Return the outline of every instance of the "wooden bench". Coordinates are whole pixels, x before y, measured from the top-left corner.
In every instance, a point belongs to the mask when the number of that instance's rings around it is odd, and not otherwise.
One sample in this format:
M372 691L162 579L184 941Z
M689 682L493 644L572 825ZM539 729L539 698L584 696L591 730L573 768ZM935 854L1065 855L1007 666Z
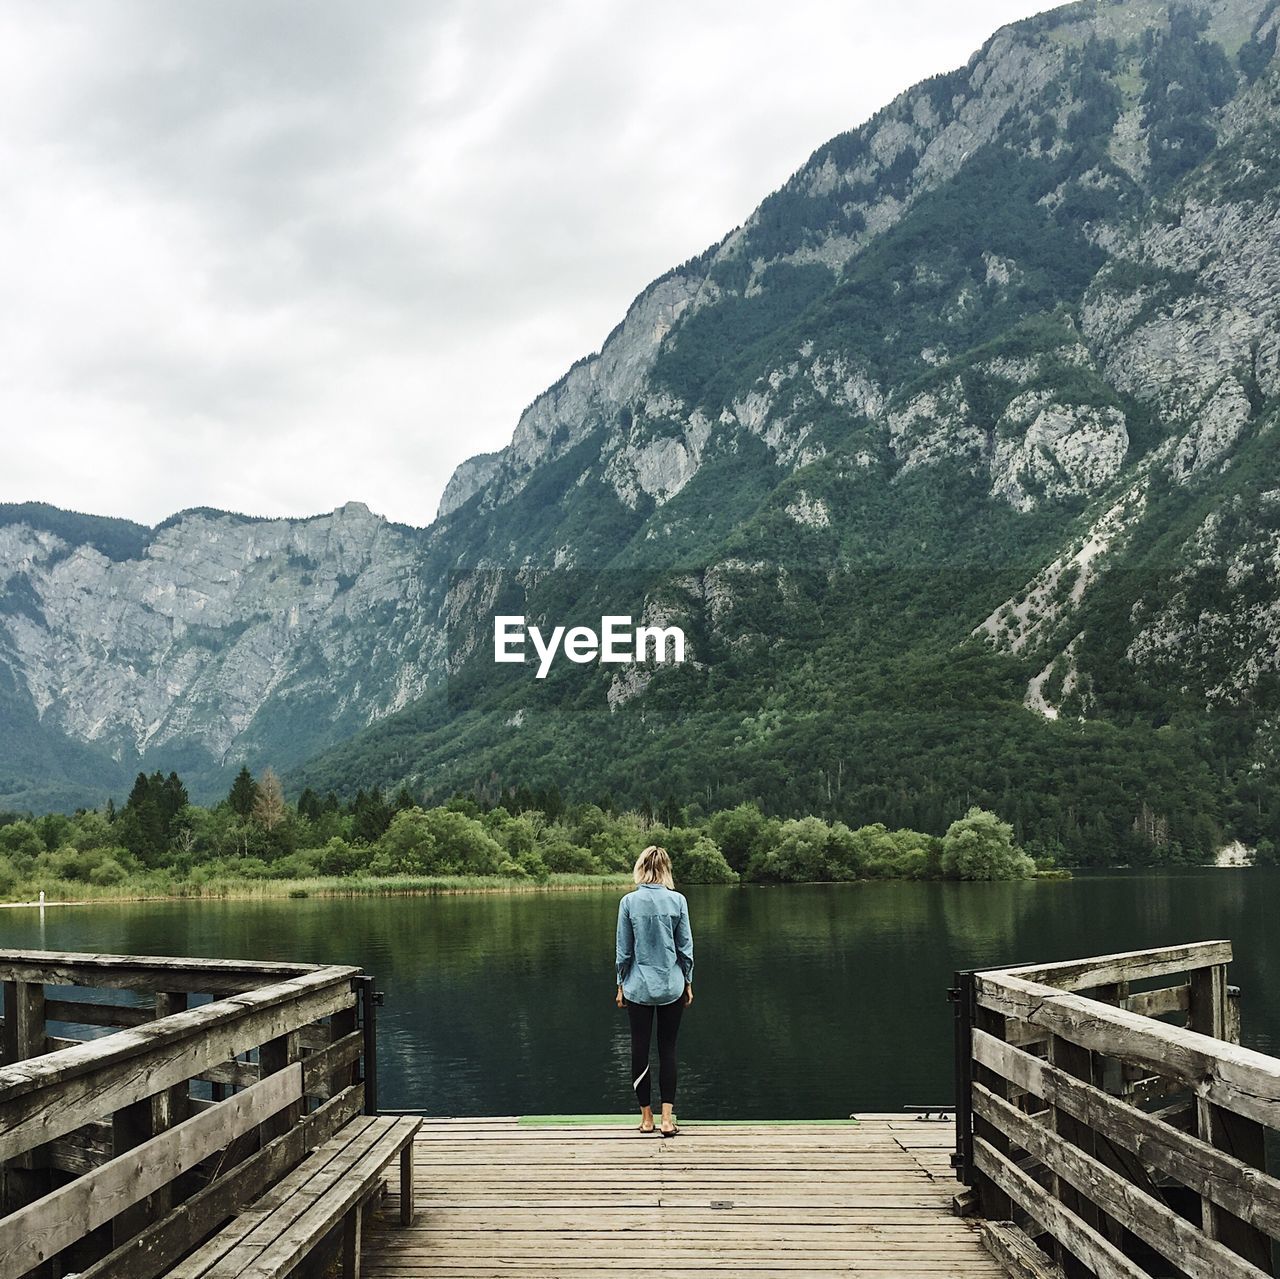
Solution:
M165 1272L173 1279L256 1279L287 1275L337 1223L344 1224L344 1268L348 1279L358 1276L361 1209L379 1183L386 1165L400 1155L401 1219L407 1225L413 1218L412 1141L423 1120L417 1117L356 1115L256 1199L240 1207L232 1220L191 1254ZM176 1178L303 1101L302 1065L294 1063L88 1172L29 1205L0 1218L0 1279L18 1279L91 1232L138 1208ZM122 1273L111 1253L84 1272L87 1279Z
M423 1120L415 1116L357 1116L192 1254L166 1272L167 1279L271 1279L289 1274L336 1225L343 1225L343 1273L346 1279L359 1279L362 1208L381 1181L385 1167L400 1156L400 1223L410 1225L414 1216L413 1140Z

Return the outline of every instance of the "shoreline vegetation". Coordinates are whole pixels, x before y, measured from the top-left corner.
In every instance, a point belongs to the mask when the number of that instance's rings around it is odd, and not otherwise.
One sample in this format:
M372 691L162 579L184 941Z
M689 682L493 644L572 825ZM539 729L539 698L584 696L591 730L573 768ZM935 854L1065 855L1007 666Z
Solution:
M509 806L483 806L466 795L426 808L404 789L392 798L362 790L348 803L307 790L291 805L270 768L255 780L245 768L224 800L208 807L192 804L178 775L139 774L125 805L65 814L0 813L0 904L54 904L182 898L263 898L566 890L628 885L634 860L648 843L668 848L678 884L775 884L897 879L1003 880L1071 877L1048 857L1034 859L1014 843L1012 827L993 813L973 807L940 836L875 824L854 828L814 816L786 819L768 816L752 803L695 818L673 807L662 813L612 812L594 804L564 805L557 792L511 795Z
M122 904L182 900L229 900L324 899L383 896L418 896L586 891L632 887L632 876L619 874L584 875L554 874L544 882L521 881L499 876L322 876L292 879L252 879L216 878L197 883L177 882L170 891L141 894L131 882L108 886L71 881L58 881L57 890L66 896L51 897L46 888L46 900L0 900L0 909L70 907L103 903Z

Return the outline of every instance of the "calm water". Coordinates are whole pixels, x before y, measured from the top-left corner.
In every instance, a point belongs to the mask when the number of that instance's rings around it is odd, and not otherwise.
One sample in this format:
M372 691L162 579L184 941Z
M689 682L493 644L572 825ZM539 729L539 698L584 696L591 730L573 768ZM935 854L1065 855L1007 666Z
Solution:
M1280 939L1273 920L1280 871L1206 870L1172 875L1107 875L1054 884L885 884L687 889L697 953L696 1000L681 1029L680 1111L687 1117L828 1117L947 1100L951 1097L950 1010L944 995L955 968L1077 957L1224 936L1236 943L1231 980L1243 988L1244 1042L1270 1053L1280 1040ZM630 1104L625 1015L613 1007L612 951L617 892L536 895L251 902L183 902L46 909L0 911L0 944L7 947L345 962L373 971L387 997L379 1018L381 1104L458 1115L619 1111Z

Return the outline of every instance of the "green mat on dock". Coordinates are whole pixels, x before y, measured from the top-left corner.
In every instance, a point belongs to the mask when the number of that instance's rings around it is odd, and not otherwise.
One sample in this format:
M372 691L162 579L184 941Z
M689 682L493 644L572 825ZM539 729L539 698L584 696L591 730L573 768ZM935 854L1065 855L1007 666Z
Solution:
M637 1114L617 1115L526 1115L518 1117L518 1124L525 1126L597 1126L601 1125L636 1126ZM736 1119L714 1120L685 1119L677 1115L679 1123L683 1126L687 1123L691 1127L713 1126L766 1125L791 1126L857 1126L858 1119Z

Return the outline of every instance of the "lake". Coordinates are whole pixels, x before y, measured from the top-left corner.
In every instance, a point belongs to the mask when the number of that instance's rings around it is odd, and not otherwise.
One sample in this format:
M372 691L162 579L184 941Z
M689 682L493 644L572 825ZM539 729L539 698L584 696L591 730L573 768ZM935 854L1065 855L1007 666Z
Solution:
M1111 873L1062 882L984 884L888 882L781 887L688 887L696 953L695 1000L681 1027L680 1113L690 1118L831 1117L951 1101L951 1011L945 996L955 968L1072 958L1195 940L1231 938L1237 954L1229 979L1243 989L1243 1041L1269 1053L1280 1039L1280 942L1273 916L1280 871L1206 869L1177 873ZM618 1112L630 1106L626 1015L614 1007L613 942L618 892L612 889L542 894L121 904L0 911L0 945L7 947L352 963L375 973L387 1002L379 1012L380 1104L454 1115Z

